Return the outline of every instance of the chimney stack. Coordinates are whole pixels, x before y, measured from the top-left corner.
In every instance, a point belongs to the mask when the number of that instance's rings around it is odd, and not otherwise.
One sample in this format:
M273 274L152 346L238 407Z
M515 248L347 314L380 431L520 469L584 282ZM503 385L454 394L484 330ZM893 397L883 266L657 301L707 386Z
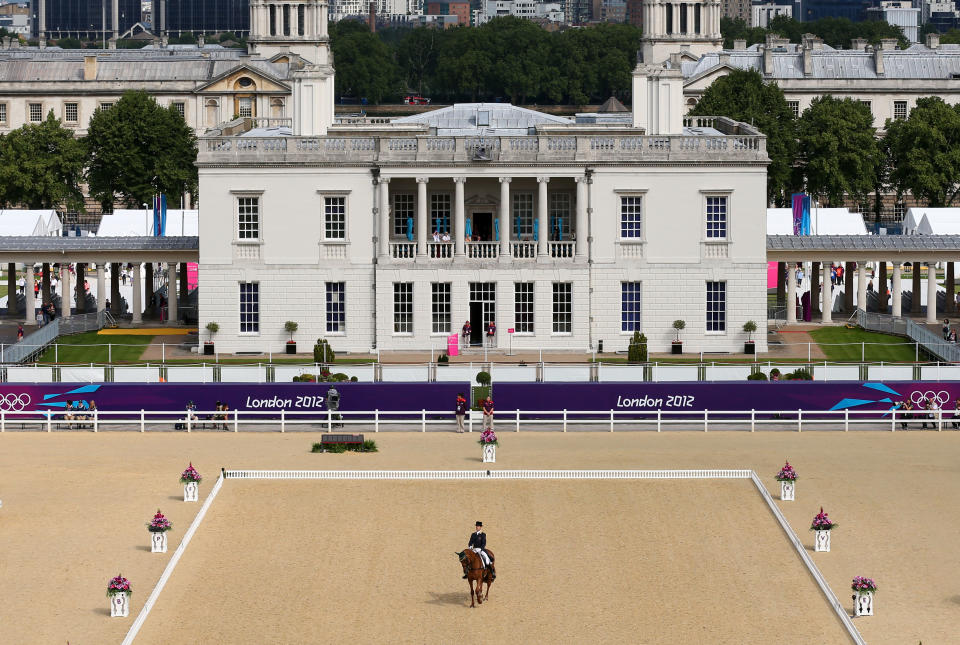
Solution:
M865 51L866 45L868 44L866 39L860 38L853 38L851 41L851 49L858 51Z
M940 44L940 33L928 33L926 36L926 46L930 49L934 50L939 48Z
M205 36L201 33L198 37L198 48L200 49L204 48L205 44Z
M813 72L812 65L812 50L811 43L805 41L802 47L802 56L803 72L804 76L812 76Z
M884 71L883 50L882 46L878 46L874 48L874 53L875 71L878 76L882 76L886 73Z
M897 49L898 40L893 38L885 38L880 40L880 49L884 51L892 51Z
M376 2L371 1L369 5L369 26L371 33L376 33Z
M97 77L97 55L84 55L83 80L86 81L94 81Z
M761 46L763 57L763 74L766 76L771 76L773 72L772 48L769 44L765 46Z
M734 51L742 51L746 50L747 44L746 46L747 41L744 39L734 39Z

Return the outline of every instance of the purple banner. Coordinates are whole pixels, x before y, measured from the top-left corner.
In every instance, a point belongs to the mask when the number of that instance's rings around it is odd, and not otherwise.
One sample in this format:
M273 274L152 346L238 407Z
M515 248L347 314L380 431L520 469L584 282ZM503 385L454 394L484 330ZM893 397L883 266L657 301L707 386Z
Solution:
M42 384L0 384L0 411L47 411L62 412L69 401L85 406L94 400L99 411L183 411L191 400L199 411L213 411L218 402L227 403L231 410L281 411L326 411L327 394L333 386L339 394L339 411L374 411L450 410L452 414L458 392L469 392L470 383L340 383L207 384L154 383L150 384L126 384L112 383L96 384L64 383Z

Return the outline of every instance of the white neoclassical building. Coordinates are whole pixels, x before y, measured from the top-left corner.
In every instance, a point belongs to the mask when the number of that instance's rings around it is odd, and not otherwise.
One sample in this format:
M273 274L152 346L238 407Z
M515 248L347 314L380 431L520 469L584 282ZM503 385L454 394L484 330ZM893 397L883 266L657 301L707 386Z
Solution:
M287 338L284 321L298 322L301 344L325 336L339 352L440 347L469 319L476 343L492 321L498 327L492 342L505 348L511 330L513 348L547 348L623 350L635 329L649 336L651 352L669 350L676 318L687 322L683 335L686 351L742 352L746 320L764 321L766 314L765 139L748 126L725 119L682 120L682 77L677 67L638 65L634 73L634 109L609 124L586 124L504 104L463 104L393 121L336 123L331 112L333 78L321 37L318 61L293 79L293 128L256 129L237 136L204 137L200 142L200 325L218 322L217 351L280 351ZM306 11L325 11L323 1L306 3Z

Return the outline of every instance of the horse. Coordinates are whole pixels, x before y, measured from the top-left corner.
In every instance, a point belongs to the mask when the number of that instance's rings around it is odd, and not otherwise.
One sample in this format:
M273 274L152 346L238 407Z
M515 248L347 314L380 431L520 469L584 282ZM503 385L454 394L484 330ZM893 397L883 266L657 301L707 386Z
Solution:
M471 608L475 608L474 597L477 604L482 604L483 600L488 599L490 586L494 580L489 570L484 565L480 556L471 549L465 551L457 552L463 571L467 578L471 594ZM492 551L485 549L492 563L496 562ZM482 596L482 586L485 581L487 585L486 593Z

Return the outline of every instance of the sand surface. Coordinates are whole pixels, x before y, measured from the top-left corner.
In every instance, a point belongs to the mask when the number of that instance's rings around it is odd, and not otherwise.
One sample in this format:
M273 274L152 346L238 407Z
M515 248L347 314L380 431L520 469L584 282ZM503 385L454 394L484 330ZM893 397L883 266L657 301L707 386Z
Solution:
M712 593L715 585L748 585L751 598L812 586L783 541L772 539L779 527L749 489L712 499L703 526L671 508L671 503L686 503L695 482L676 482L654 495L568 488L569 482L536 482L560 487L551 495L539 495L526 484L487 499L462 483L459 498L431 486L419 488L409 501L376 494L370 504L357 505L313 493L330 482L241 482L233 480L218 500L145 627L143 642L163 642L162 632L201 626L222 613L224 605L211 604L209 613L177 614L177 586L187 587L213 541L224 564L211 563L205 574L221 578L241 555L228 548L233 539L220 534L246 488L257 501L250 510L272 515L283 532L262 534L292 546L278 549L268 557L291 559L295 581L312 572L309 595L291 591L289 598L327 630L326 612L346 612L363 618L337 623L345 630L381 619L403 630L417 629L413 639L425 643L456 628L479 639L490 626L474 616L504 612L524 618L487 642L522 642L513 633L540 635L539 617L561 615L550 603L581 602L574 613L585 634L566 641L588 640L602 624L611 643L619 639L609 588L646 604L643 588L617 587L630 579L606 558L580 560L602 571L603 592L576 593L577 584L593 590L588 570L574 582L558 582L529 561L541 557L539 541L561 529L561 540L581 550L590 528L577 519L577 508L601 522L604 552L619 557L622 525L643 544L644 549L675 574L702 550L721 553L736 575L677 603L674 595L655 612L631 615L629 643L657 628L676 636L699 610L704 643L721 642L713 633L726 634L759 611L771 625L826 630L837 621L821 606L799 603L796 614L777 614L780 601L761 599L757 608L746 609L739 593ZM205 497L219 468L421 468L456 469L480 467L475 437L450 434L391 433L376 436L380 454L309 454L313 434L270 434L8 433L0 435L0 595L0 630L3 643L119 643L133 619L109 619L104 586L120 571L135 585L131 612L138 612L200 504L184 504L177 478L189 459L209 478L200 488ZM798 534L812 548L809 521L822 504L839 526L833 534L833 552L812 556L845 606L850 607L849 579L858 574L877 579L876 616L854 621L870 644L954 643L960 618L960 557L955 546L960 529L955 492L960 476L960 433L739 433L705 433L503 433L496 468L748 468L756 470L771 491L779 492L773 475L787 457L798 471L797 501L779 504ZM511 573L494 584L490 604L473 611L464 608L467 584L458 577L449 542L461 545L479 513L490 525L491 545ZM381 545L391 561L381 568L315 567L325 553L357 559L355 543L363 550ZM146 523L159 506L174 522L170 554L149 554ZM408 554L414 566L398 571L391 528L405 541L413 535L419 546ZM296 512L282 513L279 502L261 502L276 487L290 486L290 504L311 511L298 522ZM650 539L639 512L667 518L663 544ZM730 535L747 544L753 532L762 537L756 548L731 556L726 539L700 537ZM261 595L247 606L230 606L239 616L253 606L274 601ZM784 632L799 642L833 642L800 633ZM745 632L739 643L770 643ZM351 528L342 540L334 527L346 521ZM340 596L359 598L358 605L344 608ZM354 643L378 638L354 631ZM542 504L549 514L531 513ZM256 518L257 532L268 524ZM340 482L362 488L366 482Z

